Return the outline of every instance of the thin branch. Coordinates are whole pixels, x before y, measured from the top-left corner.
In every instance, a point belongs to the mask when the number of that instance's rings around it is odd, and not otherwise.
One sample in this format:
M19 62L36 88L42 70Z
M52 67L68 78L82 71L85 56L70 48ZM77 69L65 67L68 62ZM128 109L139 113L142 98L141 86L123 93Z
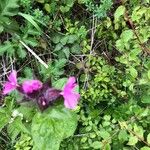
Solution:
M19 42L22 44L34 57L46 68L48 68L48 66L36 53L31 49L22 41Z

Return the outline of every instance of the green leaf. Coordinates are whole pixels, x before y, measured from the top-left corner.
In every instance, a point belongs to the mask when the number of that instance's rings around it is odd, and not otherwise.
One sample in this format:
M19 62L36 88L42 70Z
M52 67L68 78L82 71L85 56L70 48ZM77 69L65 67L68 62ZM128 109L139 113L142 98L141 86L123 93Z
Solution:
M40 32L42 32L40 28L36 22L34 21L34 17L28 14L21 13L17 13L28 21Z
M0 33L2 33L4 29L4 28L0 23Z
M23 50L21 45L19 45L17 52L19 58L25 58L27 53L26 52L24 49Z
M139 137L144 140L143 134L144 134L143 128L140 126L136 126L138 125L134 124L134 131L138 137Z
M132 146L136 144L138 142L138 138L135 136L130 136L129 138L129 142L126 144Z
M74 35L69 35L68 38L68 43L69 43L73 44L76 40L77 41L78 38L77 35L73 34Z
M66 45L68 41L68 36L64 36L60 41L63 45Z
M147 74L149 79L150 79L150 69Z
M12 42L11 44L8 40L8 42L5 42L5 44L0 45L0 56L2 56L4 52L5 52L11 48L13 47Z
M49 13L50 13L51 9L50 4L45 3L47 4L44 5L45 10Z
M126 43L133 38L133 34L134 35L132 30L128 29L130 30L126 30L122 32L121 37L121 41L122 39L124 43Z
M57 89L63 89L64 86L67 81L67 78L63 78L61 79L60 79L56 81L53 83L53 87L55 87Z
M18 4L18 0L1 0L0 3L0 15L3 16L13 16L17 14L19 5Z
M13 122L9 124L7 128L8 133L12 140L12 142L14 142L16 137L22 132L23 133L25 133L30 134L29 130L26 128L22 122L21 117L17 117L12 121Z
M95 149L101 149L103 146L102 142L98 141L96 141L92 143L91 147L93 147Z
M125 7L121 5L122 6L119 6L115 12L114 16L116 21L118 21L121 15L122 16L125 12Z
M69 47L64 47L62 50L66 56L67 59L69 59L70 53Z
M149 96L146 92L145 96L144 94L141 99L142 103L145 103L150 104L150 94Z
M141 150L150 150L150 147L145 146L140 149Z
M100 132L100 136L104 139L107 139L112 135L108 134L110 133L105 130L101 130Z
M150 144L150 132L147 136L147 143Z
M118 135L118 139L123 142L124 142L128 140L128 135L126 130L120 130L119 134Z
M75 54L80 54L81 50L81 48L79 44L74 44L71 48L71 52Z
M61 106L54 107L52 107L48 109L42 113L38 112L33 118L31 129L31 131L34 143L33 148L35 150L50 150L48 149L55 150L59 150L60 142L65 138L67 138L73 134L76 128L77 124L77 117L75 113Z
M132 67L130 67L129 70L132 77L135 78L137 77L138 73L136 69Z
M60 51L63 47L64 46L60 43L58 43L55 48L54 51L55 52Z
M4 113L7 111L5 110L7 109L1 108L0 109L0 132L2 128L3 129L5 125L9 122L10 116L6 114L8 113ZM2 110L3 109L6 111L2 112Z

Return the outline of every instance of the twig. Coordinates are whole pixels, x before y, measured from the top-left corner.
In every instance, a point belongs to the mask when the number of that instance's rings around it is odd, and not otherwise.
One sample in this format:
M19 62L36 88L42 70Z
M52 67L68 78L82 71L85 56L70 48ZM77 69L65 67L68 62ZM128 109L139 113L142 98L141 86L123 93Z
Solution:
M36 53L31 49L22 41L19 42L22 44L34 57L46 68L48 68L48 66Z

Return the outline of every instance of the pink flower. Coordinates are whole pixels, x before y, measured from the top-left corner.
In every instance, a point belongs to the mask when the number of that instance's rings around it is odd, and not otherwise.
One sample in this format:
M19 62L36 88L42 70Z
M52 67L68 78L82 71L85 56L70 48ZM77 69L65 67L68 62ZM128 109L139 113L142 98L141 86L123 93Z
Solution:
M3 85L4 89L3 92L4 95L9 93L17 88L18 84L17 83L17 72L14 70L13 70L8 77L8 81Z
M60 94L64 97L64 104L66 108L73 109L77 106L80 96L80 94L75 92L74 89L77 85L75 82L75 77L70 77L67 82L63 90Z
M24 93L28 94L34 92L32 91L36 91L42 88L42 82L38 80L26 80L28 81L24 81L23 85L22 83L22 88L24 92Z

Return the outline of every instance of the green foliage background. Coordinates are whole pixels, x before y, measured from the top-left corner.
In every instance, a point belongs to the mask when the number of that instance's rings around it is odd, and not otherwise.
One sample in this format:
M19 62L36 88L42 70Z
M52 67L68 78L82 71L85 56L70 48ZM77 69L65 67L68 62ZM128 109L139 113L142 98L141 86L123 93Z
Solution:
M17 93L12 93L10 97L7 97L0 109L0 127L1 131L0 140L0 148L5 149L28 150L32 149L55 150L59 149L63 150L89 150L93 149L110 150L129 150L133 149L138 150L150 150L150 56L150 0L145 0L141 1L137 0L118 0L114 1L108 0L94 1L88 0L34 0L36 1L28 0L0 0L0 58L5 61L1 68L1 74L7 74L3 70L9 71L13 65L18 70L21 77L19 80L30 79L35 76L44 81L48 78L51 78L53 86L62 88L68 76L75 76L78 80L81 97L79 105L74 112L68 110L58 104L42 113L32 104L27 105L17 105L18 97ZM24 47L20 41L24 42L30 48L49 66L46 68ZM17 110L17 116L13 117L13 112ZM5 76L3 75L0 80L5 81ZM78 117L78 125L76 123ZM41 143L36 142L41 140Z

